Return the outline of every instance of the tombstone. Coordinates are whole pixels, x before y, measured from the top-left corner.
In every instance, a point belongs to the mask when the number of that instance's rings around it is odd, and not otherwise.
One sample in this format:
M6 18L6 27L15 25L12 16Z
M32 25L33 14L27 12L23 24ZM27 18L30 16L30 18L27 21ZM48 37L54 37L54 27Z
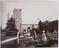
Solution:
M45 30L43 30L42 39L42 41L47 41L47 36L46 38Z
M35 29L34 31L35 37L34 35L35 39L37 39L37 35Z

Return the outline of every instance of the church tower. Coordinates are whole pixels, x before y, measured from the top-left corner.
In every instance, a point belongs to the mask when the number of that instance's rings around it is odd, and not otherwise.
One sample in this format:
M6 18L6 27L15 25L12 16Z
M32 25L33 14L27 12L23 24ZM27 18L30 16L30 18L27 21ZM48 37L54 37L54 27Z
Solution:
M13 13L15 19L16 27L19 31L20 33L21 31L21 24L22 20L21 13L21 9L18 9L14 8Z
M17 30L18 28L17 37L18 37L17 42L19 45L19 35L21 31L22 33L21 29L22 27L21 26L22 20L21 13L21 9L18 9L14 8L13 13L15 20Z

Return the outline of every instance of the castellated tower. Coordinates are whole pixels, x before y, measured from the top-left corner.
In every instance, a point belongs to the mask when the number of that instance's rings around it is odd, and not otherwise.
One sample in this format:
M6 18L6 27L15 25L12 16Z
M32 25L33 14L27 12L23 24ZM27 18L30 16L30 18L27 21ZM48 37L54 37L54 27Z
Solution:
M21 24L22 20L21 13L21 9L18 9L14 8L13 13L15 19L16 27L18 30L17 35L18 39L17 40L17 44L19 44L19 35L21 31Z
M19 31L20 33L21 31L21 23L22 19L21 14L21 9L16 8L18 9L14 8L13 13L15 19L16 27Z

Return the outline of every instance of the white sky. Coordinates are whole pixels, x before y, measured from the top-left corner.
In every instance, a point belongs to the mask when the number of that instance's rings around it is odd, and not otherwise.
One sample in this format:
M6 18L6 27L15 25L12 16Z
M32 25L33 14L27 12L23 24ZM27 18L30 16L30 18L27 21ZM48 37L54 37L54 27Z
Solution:
M42 0L16 0L18 1L14 0L5 0L4 2L3 0L2 7L3 12L1 13L3 13L2 16L2 26L4 26L5 28L6 24L5 24L7 21L7 15L9 11L9 16L10 16L14 13L12 13L14 8L21 8L22 10L22 23L27 24L37 24L38 22L38 18L39 16L39 20L43 21L48 20L50 21L58 19L58 15L57 12L58 14L57 7L58 9L57 2L56 0L52 1L54 0L47 0L49 1L45 0L44 1Z

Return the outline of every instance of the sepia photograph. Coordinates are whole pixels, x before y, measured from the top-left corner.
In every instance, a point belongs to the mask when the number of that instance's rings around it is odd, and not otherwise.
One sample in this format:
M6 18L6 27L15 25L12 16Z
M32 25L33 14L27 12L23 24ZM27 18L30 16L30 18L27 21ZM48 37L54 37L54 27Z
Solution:
M0 25L0 30L1 30L0 34L1 40L0 39L1 48L42 48L40 47L45 48L43 47L47 48L45 47L49 48L53 47L54 48L58 48L58 20L59 22L58 17L58 1L56 0L1 0L0 3L1 3L0 6L0 15L1 13L0 18L1 19L0 22L1 20Z

